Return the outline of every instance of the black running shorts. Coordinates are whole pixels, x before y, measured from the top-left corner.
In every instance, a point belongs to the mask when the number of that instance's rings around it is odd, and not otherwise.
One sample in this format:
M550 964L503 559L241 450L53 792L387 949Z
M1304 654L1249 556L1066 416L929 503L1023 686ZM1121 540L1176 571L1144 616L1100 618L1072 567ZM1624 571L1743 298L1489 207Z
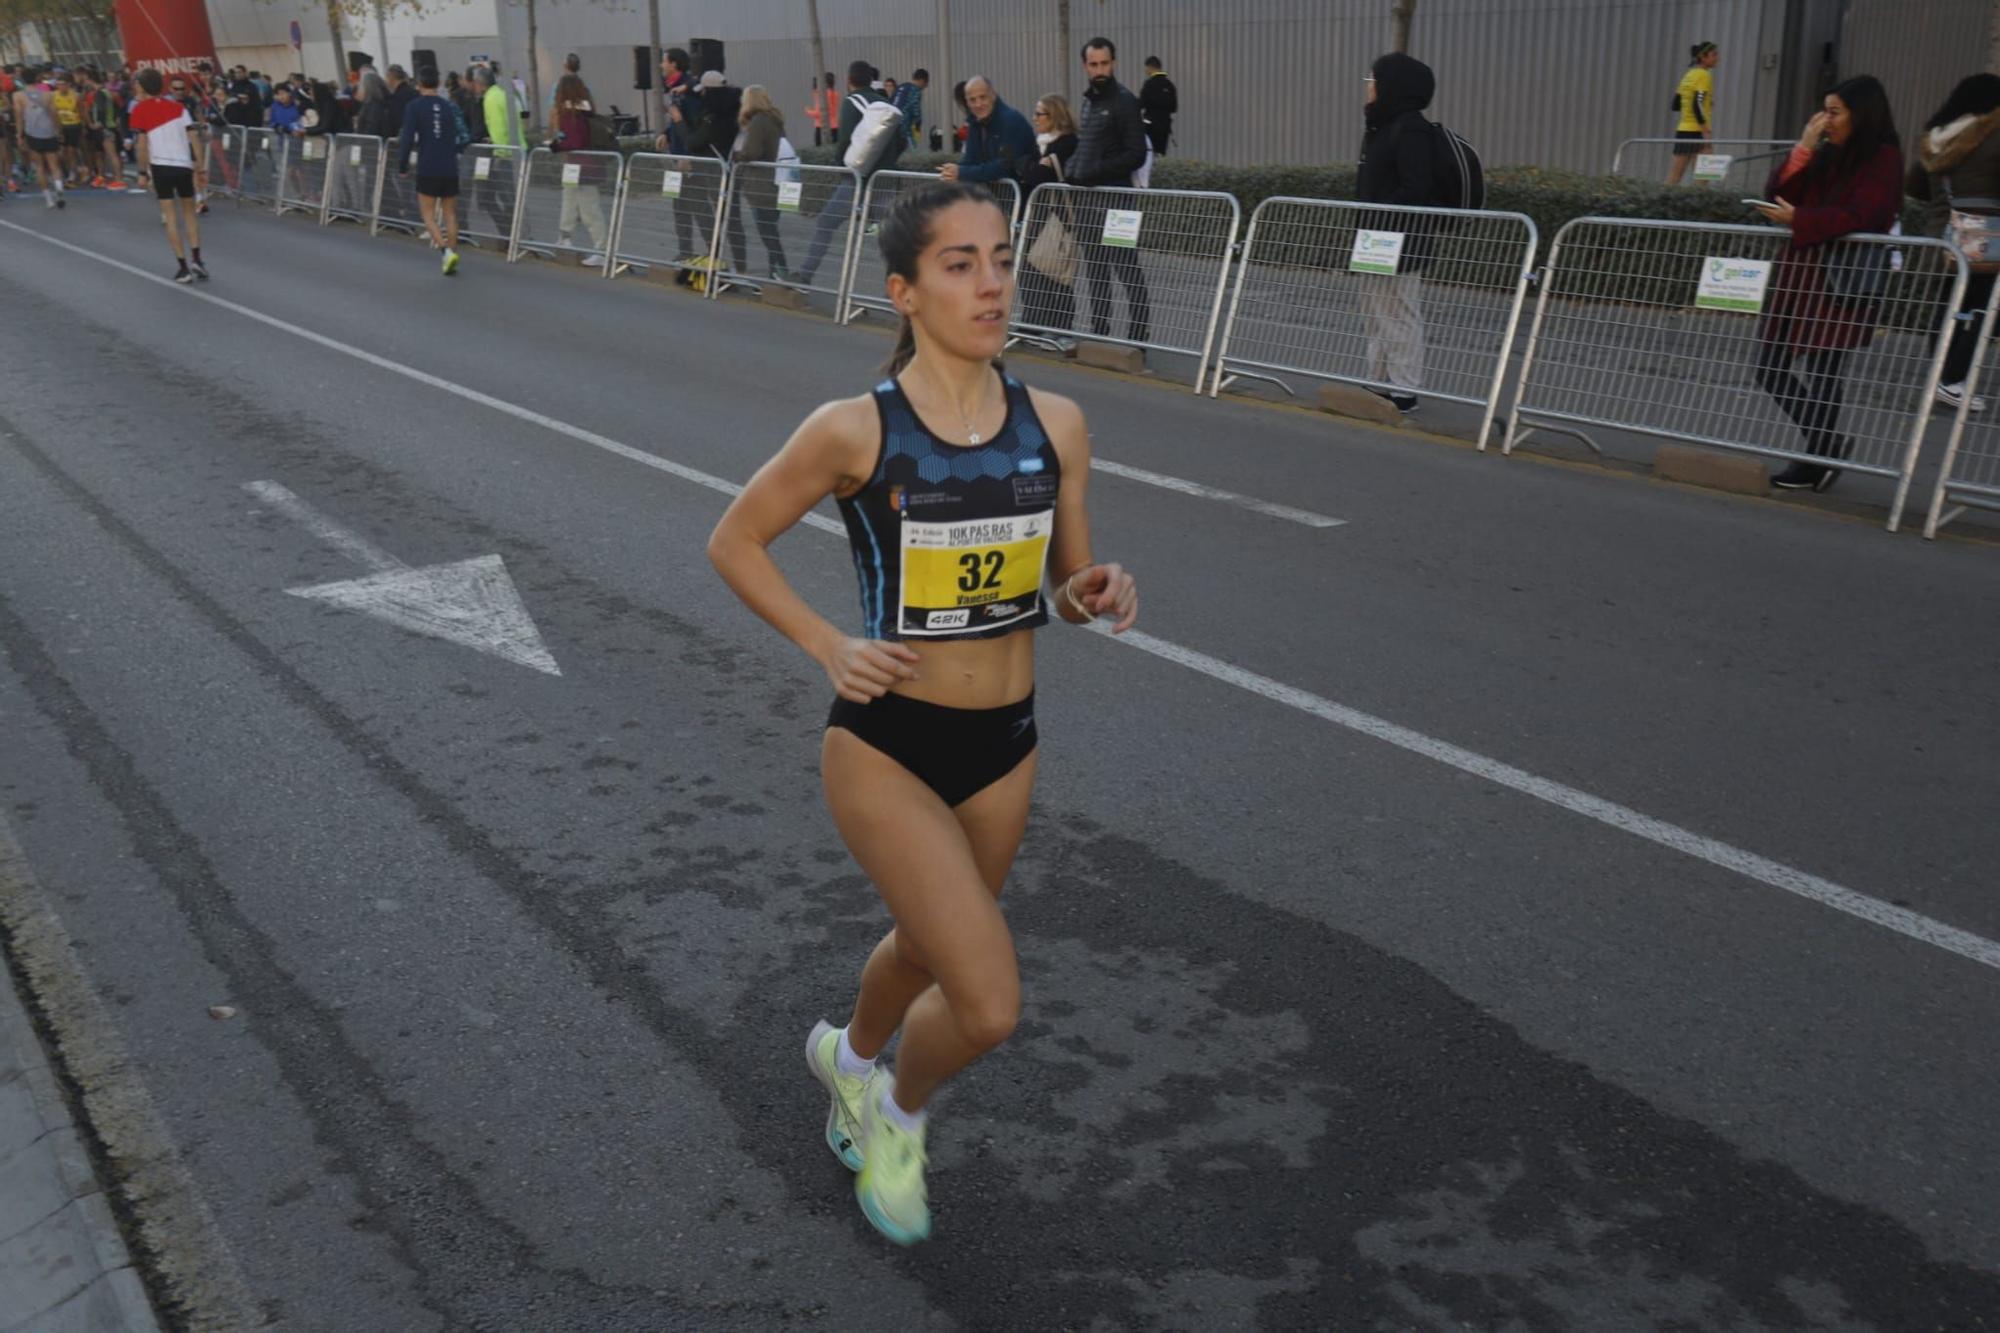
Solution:
M459 191L459 178L455 175L439 175L435 176L419 174L416 178L416 192L420 195L436 199L457 198Z
M934 704L891 693L863 705L837 698L829 714L828 727L844 729L905 768L934 791L946 806L957 806L1015 770L1037 747L1033 695L999 708L968 710Z
M155 165L150 168L152 183L158 200L177 198L193 199L195 194L193 168L189 166L169 166Z
M59 152L61 148L61 141L56 138L39 138L31 135L26 137L26 142L29 152L43 154L53 154Z
M1676 130L1675 135L1676 142L1672 150L1674 156L1692 156L1699 155L1707 151L1707 140L1702 131L1694 131Z

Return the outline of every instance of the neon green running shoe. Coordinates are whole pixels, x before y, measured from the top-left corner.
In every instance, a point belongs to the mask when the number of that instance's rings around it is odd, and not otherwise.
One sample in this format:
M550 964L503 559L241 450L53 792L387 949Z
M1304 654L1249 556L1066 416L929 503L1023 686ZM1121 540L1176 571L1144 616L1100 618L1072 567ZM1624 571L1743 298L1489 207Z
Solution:
M856 1198L869 1221L882 1235L898 1245L909 1246L928 1238L931 1232L931 1215L927 1204L925 1130L905 1130L880 1111L880 1098L889 1095L887 1081L878 1082L863 1100L861 1144L865 1164L856 1178Z
M863 1078L839 1074L836 1054L841 1031L821 1019L812 1030L806 1046L807 1067L830 1095L830 1105L825 1132L828 1147L850 1171L860 1171L865 1163L860 1144L862 1107L869 1087L875 1080L875 1071Z
M460 257L456 250L447 248L445 251L442 263L442 272L448 276L454 274L459 267Z

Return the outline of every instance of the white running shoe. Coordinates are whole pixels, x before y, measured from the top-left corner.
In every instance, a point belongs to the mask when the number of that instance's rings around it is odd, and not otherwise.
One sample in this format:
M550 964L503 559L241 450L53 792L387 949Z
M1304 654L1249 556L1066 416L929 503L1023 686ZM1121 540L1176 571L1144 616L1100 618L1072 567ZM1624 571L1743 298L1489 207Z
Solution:
M590 255L582 260L582 266L588 268L602 268L605 263L605 256L600 253Z
M830 1106L825 1129L825 1140L829 1149L851 1171L860 1171L865 1163L860 1147L862 1104L880 1071L875 1068L865 1077L851 1077L840 1073L836 1053L841 1031L821 1019L812 1029L806 1044L806 1059L809 1070L830 1096Z
M1963 381L1952 384L1940 384L1936 392L1937 400L1955 409L1965 402L1965 387ZM1981 396L1973 395L1970 401L1970 411L1974 413L1984 412L1988 405L1987 399Z

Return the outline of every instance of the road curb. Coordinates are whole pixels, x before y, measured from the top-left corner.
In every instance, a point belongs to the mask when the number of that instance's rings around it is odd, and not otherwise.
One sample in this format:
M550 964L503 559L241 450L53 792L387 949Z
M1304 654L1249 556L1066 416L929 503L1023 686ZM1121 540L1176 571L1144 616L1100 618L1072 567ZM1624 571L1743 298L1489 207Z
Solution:
M20 980L9 960L0 956L0 1287L6 1303L0 1306L0 1328L154 1330L161 1327L104 1194L49 1059L22 1000Z
M22 1311L0 1307L0 1331L160 1330L153 1291L172 1309L175 1326L192 1330L238 1330L266 1325L243 1283L232 1252L210 1216L126 1051L120 1034L77 961L68 935L51 906L4 814L0 814L0 1183L11 1157L28 1146L9 1137L10 1117L32 1103L36 1123L22 1122L21 1134L35 1134L35 1149L56 1160L20 1164L21 1180L37 1172L42 1190L61 1189L68 1198L51 1216L22 1219L25 1229L9 1240L8 1210L16 1195L0 1191L0 1288L14 1301L18 1275L56 1268L71 1279L61 1299ZM135 1263L113 1208L123 1212L147 1264L144 1276ZM51 1040L45 1044L28 1005L41 1016Z

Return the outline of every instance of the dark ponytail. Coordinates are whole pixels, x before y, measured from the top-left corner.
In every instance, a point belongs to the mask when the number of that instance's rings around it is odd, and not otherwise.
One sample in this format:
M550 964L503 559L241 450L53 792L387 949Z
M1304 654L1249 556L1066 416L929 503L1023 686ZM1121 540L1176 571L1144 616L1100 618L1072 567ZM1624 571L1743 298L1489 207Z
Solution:
M982 185L966 182L941 182L902 193L881 225L878 239L879 249L887 272L913 282L917 279L919 258L932 237L934 215L959 202L977 202L1001 208L995 196ZM913 327L907 314L901 317L896 344L883 368L883 374L893 377L909 364L916 350Z

